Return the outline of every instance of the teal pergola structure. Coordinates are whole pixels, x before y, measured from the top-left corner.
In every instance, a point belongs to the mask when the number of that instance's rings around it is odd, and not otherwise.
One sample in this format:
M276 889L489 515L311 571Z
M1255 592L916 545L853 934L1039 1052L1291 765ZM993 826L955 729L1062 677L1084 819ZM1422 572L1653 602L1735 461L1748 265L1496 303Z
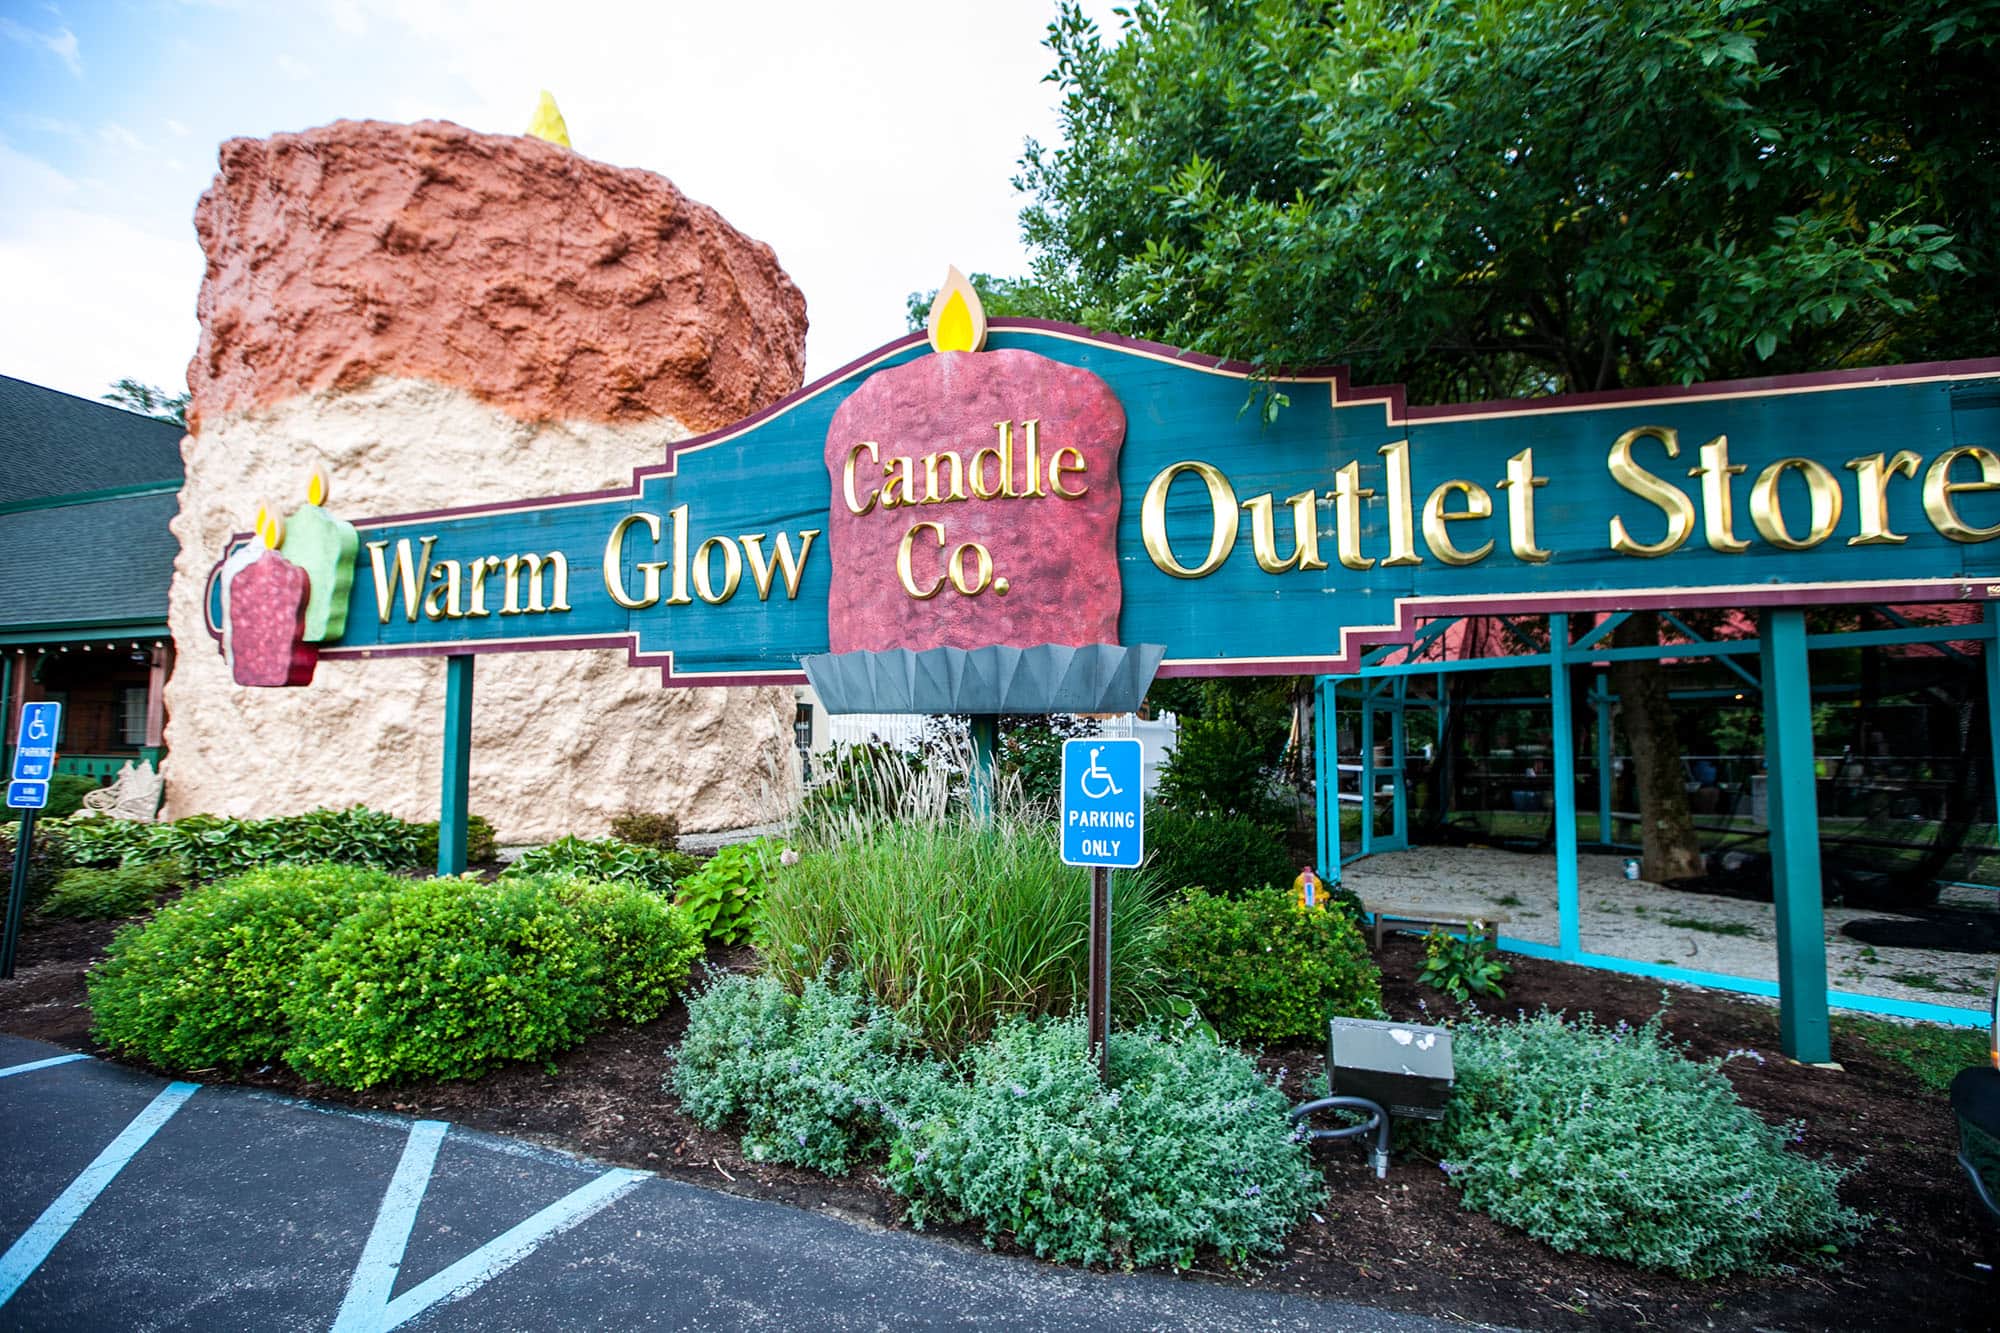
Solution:
M1442 700L1411 700L1406 687L1413 677L1520 668L1548 669L1559 939L1555 946L1501 936L1501 948L1532 957L1779 999L1782 1050L1791 1058L1814 1064L1830 1060L1829 1007L1967 1026L1986 1026L1988 1011L1831 990L1827 982L1809 655L1816 651L1982 640L1991 750L2000 757L2000 616L1991 610L1976 624L1918 625L1889 608L1875 608L1891 628L1833 633L1809 633L1805 607L1783 606L1760 611L1756 639L1704 638L1670 613L1661 617L1685 642L1610 647L1611 634L1630 612L1594 616L1548 615L1545 648L1517 616L1498 619L1523 651L1500 657L1451 658L1444 650L1452 618L1424 623L1409 643L1372 649L1354 674L1316 678L1314 704L1319 874L1338 884L1344 863L1409 845L1404 716L1411 707L1440 707ZM1588 663L1713 658L1762 694L1769 789L1769 832L1778 940L1778 982L1652 963L1584 950L1579 919L1576 753L1570 666ZM1595 688L1585 699L1595 708L1600 842L1611 839L1609 694ZM1340 829L1340 777L1345 767L1358 771L1362 813L1359 849L1345 856ZM1350 700L1360 707L1359 764L1342 766L1334 739L1336 709ZM1374 759L1378 712L1389 719L1389 760L1385 766ZM1378 788L1386 780L1390 793L1389 830L1376 832ZM1736 659L1755 656L1755 675Z

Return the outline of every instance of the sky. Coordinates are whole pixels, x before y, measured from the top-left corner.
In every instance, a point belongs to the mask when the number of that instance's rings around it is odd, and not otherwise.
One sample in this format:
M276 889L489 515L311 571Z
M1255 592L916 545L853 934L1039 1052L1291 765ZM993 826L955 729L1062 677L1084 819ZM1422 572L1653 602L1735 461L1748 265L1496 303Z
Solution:
M339 119L450 120L482 132L521 133L544 87L555 94L577 151L606 162L656 171L774 250L809 302L808 377L813 379L902 334L907 293L937 287L947 266L1014 276L1028 267L1017 224L1024 198L1011 187L1025 139L1058 139L1057 94L1043 40L1057 0L542 0L0 0L0 373L92 398L123 376L180 391L197 336L195 309L203 263L191 216L226 139L304 129ZM1084 0L1084 10L1115 35L1114 0Z

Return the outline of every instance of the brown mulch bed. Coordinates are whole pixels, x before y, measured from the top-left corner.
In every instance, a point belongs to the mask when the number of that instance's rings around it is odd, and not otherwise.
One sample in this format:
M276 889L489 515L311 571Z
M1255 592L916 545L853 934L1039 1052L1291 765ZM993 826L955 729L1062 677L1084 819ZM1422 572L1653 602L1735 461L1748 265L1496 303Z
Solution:
M1988 1235L1954 1164L1955 1129L1943 1096L1924 1090L1904 1068L1837 1034L1834 1053L1844 1072L1800 1067L1778 1055L1776 1009L1709 992L1673 987L1665 1026L1701 1057L1752 1047L1766 1062L1732 1061L1729 1072L1743 1100L1771 1120L1803 1120L1806 1152L1862 1166L1843 1187L1843 1199L1879 1219L1836 1269L1699 1284L1639 1272L1618 1263L1562 1254L1482 1216L1463 1211L1434 1161L1399 1152L1386 1182L1376 1182L1355 1145L1324 1145L1317 1152L1331 1185L1327 1205L1293 1236L1285 1255L1246 1274L1214 1264L1194 1277L1447 1317L1533 1328L1985 1328L1996 1291L1984 1248ZM556 1072L520 1065L465 1083L425 1083L355 1094L304 1082L281 1067L256 1071L235 1082L364 1107L441 1118L728 1191L828 1212L867 1225L899 1225L900 1203L865 1176L835 1181L805 1170L746 1161L732 1136L703 1130L686 1118L661 1084L666 1058L686 1022L679 1005L655 1023L606 1030L557 1061ZM107 944L116 924L31 920L22 940L16 979L0 983L0 1031L93 1051L82 976ZM1661 1006L1662 984L1519 957L1505 1007L1592 1010L1602 1021L1642 1022ZM1412 937L1391 937L1383 956L1387 1005L1397 1017L1418 1018L1420 997L1440 1011L1439 997L1414 985L1422 948ZM1289 1069L1288 1091L1303 1100L1303 1080L1321 1069L1318 1051L1267 1053L1265 1065ZM714 958L719 967L748 968L754 958L741 949Z

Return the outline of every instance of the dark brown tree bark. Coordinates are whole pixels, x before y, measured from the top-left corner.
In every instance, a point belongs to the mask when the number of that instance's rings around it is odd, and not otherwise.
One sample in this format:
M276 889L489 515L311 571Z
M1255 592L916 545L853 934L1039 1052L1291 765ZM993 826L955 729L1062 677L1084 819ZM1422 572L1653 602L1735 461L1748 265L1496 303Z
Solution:
M1616 661L1611 665L1612 686L1619 699L1619 717L1630 744L1642 833L1642 878L1657 884L1700 877L1705 869L1687 800L1681 750L1664 665L1655 661ZM1615 647L1658 646L1660 621L1654 612L1635 612L1614 630L1612 640Z

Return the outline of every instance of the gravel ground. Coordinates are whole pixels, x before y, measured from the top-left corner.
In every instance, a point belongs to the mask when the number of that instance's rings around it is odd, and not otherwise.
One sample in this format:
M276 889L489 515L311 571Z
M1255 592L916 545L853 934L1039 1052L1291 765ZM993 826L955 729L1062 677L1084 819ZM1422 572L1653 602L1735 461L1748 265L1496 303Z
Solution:
M1677 890L1623 878L1623 856L1585 854L1579 858L1580 930L1584 950L1635 960L1773 981L1777 979L1776 934L1772 904ZM1492 849L1435 847L1376 854L1343 869L1343 882L1366 902L1476 916L1504 914L1503 936L1554 946L1559 941L1555 857ZM1887 911L1827 907L1824 914L1830 988L1905 1000L1971 1007L1983 1005L1994 983L1995 955L1867 946L1840 934L1840 927L1851 920L1893 918ZM2000 911L2000 897L1983 890L1945 889L1939 906L1966 911Z

